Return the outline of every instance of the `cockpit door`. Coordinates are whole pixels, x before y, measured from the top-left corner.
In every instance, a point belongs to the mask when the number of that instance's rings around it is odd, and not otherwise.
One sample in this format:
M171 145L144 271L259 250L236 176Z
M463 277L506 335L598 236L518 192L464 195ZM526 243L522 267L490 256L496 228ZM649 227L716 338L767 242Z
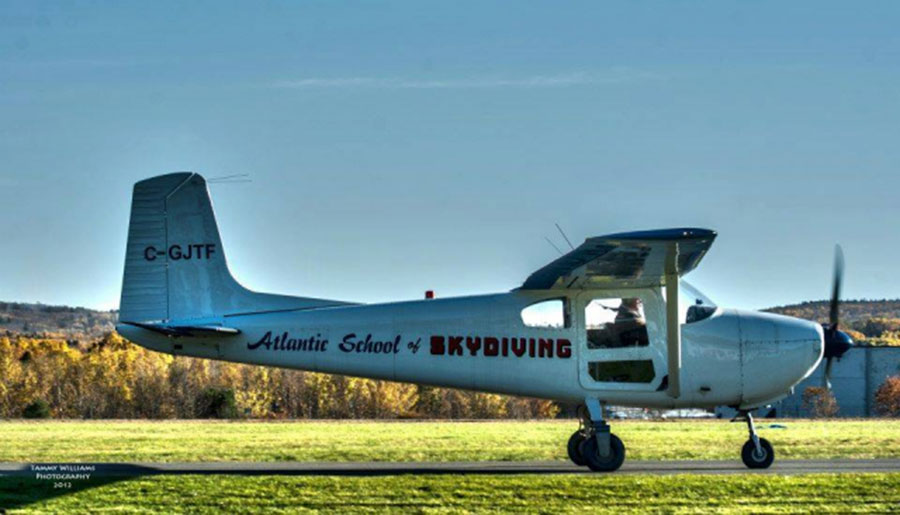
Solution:
M579 380L582 387L594 390L653 391L659 388L666 374L666 321L665 306L661 293L656 289L634 289L630 290L593 290L579 294L575 303L575 318L578 330L578 352Z

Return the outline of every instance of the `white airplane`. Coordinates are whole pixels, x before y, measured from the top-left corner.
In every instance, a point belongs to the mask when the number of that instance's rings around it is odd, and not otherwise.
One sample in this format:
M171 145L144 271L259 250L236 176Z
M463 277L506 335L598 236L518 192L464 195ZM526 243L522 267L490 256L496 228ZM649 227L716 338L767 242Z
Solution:
M767 468L775 457L771 444L757 435L750 411L784 397L826 357L838 357L849 348L849 338L837 329L837 300L841 271L836 267L832 324L826 326L779 315L720 308L679 278L696 267L717 236L714 231L690 228L625 233L593 238L530 275L520 287L504 293L368 305L313 298L256 293L240 285L229 272L204 177L188 171L141 180L134 188L119 319L116 330L129 340L159 352L244 363L549 399L580 404L582 424L567 443L571 461L595 471L615 471L625 460L625 447L603 418L606 404L665 409L734 406L747 422L750 436L742 449L742 459L749 468Z

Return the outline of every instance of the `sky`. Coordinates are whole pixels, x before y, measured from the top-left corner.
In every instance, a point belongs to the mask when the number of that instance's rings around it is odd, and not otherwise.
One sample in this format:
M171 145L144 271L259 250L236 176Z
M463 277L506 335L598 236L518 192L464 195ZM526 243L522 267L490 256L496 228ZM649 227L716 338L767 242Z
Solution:
M430 288L440 297L507 291L559 254L545 239L567 248L553 224L558 223L576 245L587 237L621 231L683 226L714 228L720 236L689 280L724 307L759 308L829 296L834 243L842 244L846 257L846 298L899 298L900 204L900 4L894 2L493 2L467 2L2 2L0 13L0 300L117 308L132 184L154 175L190 169L209 178L248 173L250 182L210 185L229 265L237 279L254 290L364 302L416 299Z

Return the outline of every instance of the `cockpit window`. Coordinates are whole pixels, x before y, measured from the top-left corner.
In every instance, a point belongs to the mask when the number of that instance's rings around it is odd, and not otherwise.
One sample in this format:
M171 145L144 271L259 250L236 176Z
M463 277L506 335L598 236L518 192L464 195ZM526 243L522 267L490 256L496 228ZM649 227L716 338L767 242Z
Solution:
M681 281L679 290L680 296L681 310L683 314L685 323L689 324L710 318L716 312L717 306L706 296L694 287L685 281Z

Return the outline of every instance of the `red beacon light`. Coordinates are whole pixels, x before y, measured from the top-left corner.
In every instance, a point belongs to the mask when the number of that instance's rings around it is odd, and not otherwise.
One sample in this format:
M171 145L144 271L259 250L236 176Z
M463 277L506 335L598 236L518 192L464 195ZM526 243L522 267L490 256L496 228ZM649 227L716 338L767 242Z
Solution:
M425 295L425 299L434 299L434 291L432 290L426 290Z

